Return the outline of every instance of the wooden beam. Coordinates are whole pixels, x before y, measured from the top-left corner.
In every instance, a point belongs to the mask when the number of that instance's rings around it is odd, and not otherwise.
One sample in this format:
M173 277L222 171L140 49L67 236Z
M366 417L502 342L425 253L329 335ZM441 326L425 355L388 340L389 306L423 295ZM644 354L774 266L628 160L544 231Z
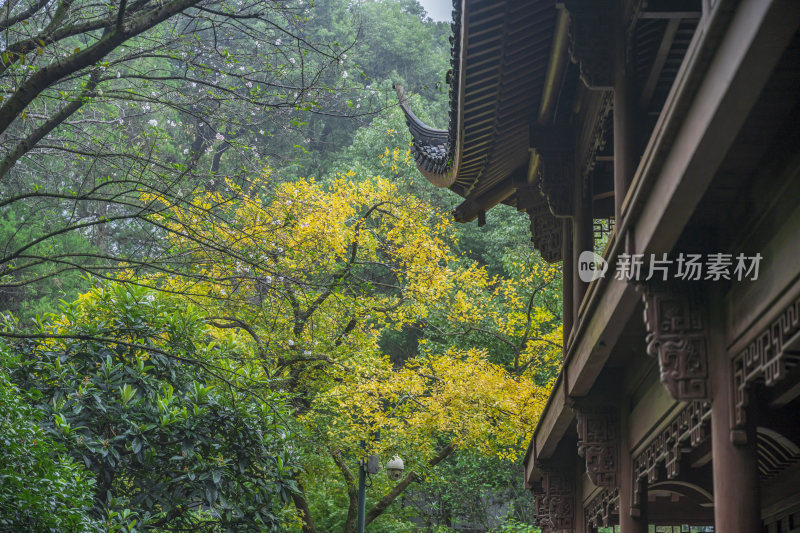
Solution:
M690 19L700 19L702 14L700 10L696 11L650 11L642 12L639 18L642 19L667 19L671 20Z
M645 109L649 106L651 100L670 50L681 21L680 19L670 19L667 24L661 41L642 91L639 102L640 108Z
M703 69L703 80L687 112L678 112L674 106L688 79L687 72L697 57L688 57L685 61L662 117L678 114L664 121L680 120L675 140L662 165L654 159L662 142L667 142L659 135L667 132L656 132L650 142L640 165L635 187L630 190L622 211L635 220L633 250L638 253L657 253L671 250L706 191L783 52L800 24L800 3L793 0L741 1L710 65Z
M702 3L698 0L648 0L645 6L639 15L639 19L650 19L659 18L663 19L686 18L694 18L699 19L702 14Z

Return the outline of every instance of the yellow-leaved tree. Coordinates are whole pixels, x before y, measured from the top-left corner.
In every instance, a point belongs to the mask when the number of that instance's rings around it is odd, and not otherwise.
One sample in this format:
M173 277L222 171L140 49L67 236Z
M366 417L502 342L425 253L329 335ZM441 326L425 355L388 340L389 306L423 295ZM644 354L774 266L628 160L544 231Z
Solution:
M308 178L270 188L267 181L244 188L229 181L221 191L198 194L187 210L166 206L157 222L170 230L165 247L188 275L151 275L146 282L184 295L206 310L208 322L220 328L245 330L253 341L255 361L271 387L287 392L292 398L299 439L295 444L297 454L309 457L307 470L296 475L300 490L294 498L303 531L315 531L314 517L302 490L321 461L335 466L348 493L344 531L354 531L356 514L355 469L359 460L370 454L402 455L407 467L404 477L397 482L379 481L382 495L367 513L367 524L375 519L412 483L424 479L448 454L467 448L513 460L518 457L537 422L558 363L560 328L552 303L541 299L558 272L537 262L521 267L517 281L489 276L484 268L453 253L451 218L379 177L357 180L351 172L323 185ZM381 347L381 335L411 328L423 331L413 355L392 359ZM161 200L154 195L146 199L155 204Z

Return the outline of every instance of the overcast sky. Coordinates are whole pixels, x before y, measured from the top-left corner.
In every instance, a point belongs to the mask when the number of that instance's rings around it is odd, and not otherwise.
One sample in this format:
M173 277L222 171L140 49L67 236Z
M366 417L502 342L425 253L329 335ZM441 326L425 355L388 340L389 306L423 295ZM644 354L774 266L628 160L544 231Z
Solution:
M437 21L451 21L452 13L452 0L419 0L419 2L425 9L431 18Z

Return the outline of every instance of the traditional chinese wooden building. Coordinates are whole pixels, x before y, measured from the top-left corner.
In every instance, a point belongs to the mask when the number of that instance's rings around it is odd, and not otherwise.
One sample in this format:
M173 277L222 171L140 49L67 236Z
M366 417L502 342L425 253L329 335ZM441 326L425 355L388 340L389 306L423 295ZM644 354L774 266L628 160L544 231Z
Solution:
M533 243L546 261L563 261L564 365L525 455L525 483L535 494L539 524L546 531L596 531L599 526L619 525L623 533L646 532L648 525L706 525L721 533L800 532L800 33L800 1L787 0L455 0L449 129L435 130L417 121L399 89L420 171L435 185L448 187L465 199L454 211L457 221L483 221L485 211L502 202L529 214ZM581 251L596 250L610 266L604 277L584 283L578 267ZM684 261L693 254L700 255L701 274L686 277ZM638 262L642 275L617 267Z

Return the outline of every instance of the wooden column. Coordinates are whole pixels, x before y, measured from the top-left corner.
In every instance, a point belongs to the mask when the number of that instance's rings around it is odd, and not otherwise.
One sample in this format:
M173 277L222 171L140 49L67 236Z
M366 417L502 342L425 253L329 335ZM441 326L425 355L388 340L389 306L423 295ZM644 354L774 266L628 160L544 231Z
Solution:
M613 120L614 154L614 182L615 216L618 225L621 220L622 204L631 182L634 171L635 143L634 133L636 108L630 70L627 59L627 45L626 41L627 29L625 18L624 0L619 0L617 4L614 37L614 97Z
M592 193L590 179L585 185L583 176L576 169L575 176L575 186L573 191L574 215L572 220L573 248L572 260L573 276L573 312L574 320L573 325L577 325L579 321L579 310L587 289L588 285L579 278L576 266L581 252L594 249L593 232L592 207L591 203Z
M563 351L566 355L573 323L573 287L574 267L571 233L571 220L565 217L562 221L562 270L563 324L562 328L563 336Z
M630 449L629 438L629 418L630 410L627 401L623 401L620 410L620 464L619 521L621 533L648 533L647 512L647 498L645 493L639 507L633 508L633 501L634 478L633 457Z
M727 353L724 340L724 324L722 308L711 308L709 340L711 381L711 400L712 404L711 423L713 481L715 531L730 533L749 533L761 531L759 483L754 415L749 416L743 433L737 434L747 438L737 438L740 442L734 442L732 427L733 386L732 363ZM711 302L720 302L723 298L710 298Z
M585 465L584 461L580 460L576 463L575 477L576 475L575 491L574 533L587 533L584 507L583 500L583 484L585 480Z

